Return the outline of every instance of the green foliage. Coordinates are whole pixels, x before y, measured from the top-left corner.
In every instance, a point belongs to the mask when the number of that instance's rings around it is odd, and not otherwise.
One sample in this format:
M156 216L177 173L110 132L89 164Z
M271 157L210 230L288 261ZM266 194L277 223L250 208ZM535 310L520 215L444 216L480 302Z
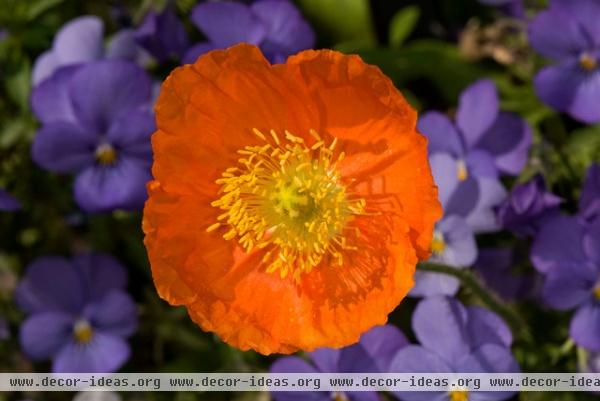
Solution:
M478 66L471 63L462 58L455 46L449 43L429 40L411 42L400 49L385 49L381 48L365 51L359 53L366 62L378 65L399 87L403 87L415 81L423 79L435 88L436 93L415 93L418 97L423 98L440 95L447 104L455 104L459 94L466 86L476 80L485 76L485 71Z
M68 255L79 249L95 249L113 254L130 269L130 288L141 309L141 327L133 339L133 356L124 371L191 372L266 371L274 358L233 349L211 334L203 333L190 319L184 309L169 306L159 298L153 286L141 230L141 213L120 212L89 216L78 213L72 198L72 178L43 171L31 161L30 148L38 124L29 107L31 69L39 54L48 49L57 30L75 16L94 12L105 19L108 34L120 26L109 18L118 2L136 24L150 8L161 10L170 0L132 0L99 2L92 0L0 0L0 28L8 29L8 37L0 41L0 188L7 188L24 203L24 211L12 214L0 214L0 273L7 271L16 278L34 257L50 253ZM376 15L370 0L296 0L297 5L317 32L317 47L329 47L348 53L358 53L366 62L380 67L420 112L433 108L453 114L461 91L475 80L491 77L498 86L503 110L515 112L527 119L534 132L534 143L528 164L518 180L522 180L542 171L552 190L566 200L563 208L574 212L585 170L592 162L600 160L600 125L585 126L571 120L542 104L532 87L533 67L541 65L541 59L527 54L514 65L504 66L487 57L467 58L459 46L459 31L467 21L457 28L456 23L464 13L484 23L500 14L471 0L399 2L390 15ZM583 357L581 351L568 342L570 312L552 312L532 301L500 308L520 333L512 350L525 372L557 372L576 371ZM8 342L0 342L0 370L48 370L48 364L31 364L21 355L15 334L23 317L11 301L10 292L0 288L0 312L10 320L13 337ZM267 394L177 394L151 393L138 399L191 401L200 400L268 400ZM524 401L578 401L597 399L592 395L580 393L524 393L514 398ZM472 303L494 302L486 287L478 288L477 277L466 272L461 279L467 282L460 295ZM389 319L410 336L410 320L416 301L406 299ZM499 234L477 239L493 246L513 244L515 240ZM197 0L175 0L179 15L186 19ZM163 80L168 70L152 70L155 79ZM71 400L71 395L54 394L47 399ZM187 19L186 25L195 37L201 37ZM534 7L543 7L547 0L530 1ZM533 272L529 262L522 269ZM0 394L0 401L8 398Z
M329 46L335 45L346 42L356 42L374 44L376 41L371 12L368 0L298 0L298 4L305 15L311 22L319 34L319 39Z
M27 20L31 21L35 19L52 8L57 6L64 2L64 0L32 0L29 2L29 6L25 14Z
M416 6L409 6L398 11L393 17L390 24L389 33L389 43L391 48L399 48L406 40L415 28L420 16L420 9Z
M572 167L573 167L577 176L582 177L588 166L595 162L600 162L600 125L587 126L576 130L571 133L565 148L565 153L568 157Z

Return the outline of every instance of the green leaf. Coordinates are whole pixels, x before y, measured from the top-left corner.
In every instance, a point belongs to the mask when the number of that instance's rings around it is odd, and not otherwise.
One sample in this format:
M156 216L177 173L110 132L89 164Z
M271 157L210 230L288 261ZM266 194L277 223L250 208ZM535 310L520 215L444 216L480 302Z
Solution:
M501 95L501 109L505 111L515 112L523 117L528 121L531 126L537 126L540 122L554 113L551 109L542 103L531 85L515 84L511 78L503 74L499 74L496 76L492 77Z
M370 40L352 40L350 41L340 42L333 47L334 49L343 53L350 54L354 54L359 53L362 51L366 51L372 48L373 44Z
M444 98L448 104L456 104L458 96L465 87L474 81L485 76L486 72L476 65L468 62L462 58L458 50L453 44L437 41L424 40L413 42L400 49L376 49L358 53L366 62L378 65L399 87L420 79L425 79L436 89L438 94ZM422 99L422 94L414 93Z
M564 151L567 156L573 168L578 176L583 176L588 167L595 161L600 160L600 124L587 127L571 132L569 139Z
M416 6L409 6L398 11L393 17L390 24L389 33L389 43L391 48L399 48L413 31L420 17L420 9Z
M14 145L22 139L30 139L33 133L33 124L31 120L24 117L15 118L6 122L5 126L0 129L0 148L8 148Z
M376 38L371 15L370 5L368 0L299 0L298 4L302 11L313 26L319 33L319 37L326 37L333 44L337 44L341 42L356 41L356 40L367 41L372 44L376 43Z
M23 59L16 64L12 65L7 68L5 79L5 87L9 98L21 108L21 110L28 110L28 103L30 87L31 66L28 59Z
M32 1L30 0L26 13L27 20L31 21L35 19L47 11L63 2L65 0L36 0Z

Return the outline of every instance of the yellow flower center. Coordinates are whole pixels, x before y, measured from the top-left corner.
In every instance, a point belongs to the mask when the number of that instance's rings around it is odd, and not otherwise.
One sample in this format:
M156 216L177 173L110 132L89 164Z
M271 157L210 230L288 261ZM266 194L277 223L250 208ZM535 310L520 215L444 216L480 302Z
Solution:
M248 146L237 152L242 155L239 167L228 168L216 182L221 186L221 197L210 204L224 211L218 218L218 222L207 228L208 233L224 226L228 229L223 236L227 241L237 237L239 243L248 253L256 247L261 249L269 247L263 258L269 272L279 271L282 279L291 273L297 281L302 273L308 273L326 257L331 257L336 264L342 265L344 251L357 249L348 243L345 231L354 216L364 214L366 203L364 199L353 199L346 191L336 167L344 157L343 151L334 157L337 138L327 145L314 130L309 131L316 142L310 147L302 139L286 131L283 139L272 129L268 136L254 128L253 133L263 141L264 145Z
M443 253L446 247L446 243L442 235L438 235L434 234L434 237L431 243L431 252L435 254L439 254Z
M332 394L332 397L333 401L349 401L348 397L343 393L337 392L336 392Z
M599 300L600 300L600 285L597 285L593 290L593 294L596 299Z
M468 177L468 169L467 171L466 163L462 160L458 160L457 165L457 176L459 181L463 181L467 179Z
M596 58L592 55L588 53L584 53L579 57L579 61L580 65L584 70L589 71L595 70L598 66L598 62Z
M87 320L78 320L75 324L73 328L73 333L75 338L78 343L84 344L89 342L93 336L93 332L92 328Z
M111 165L116 161L117 157L117 152L111 144L107 143L102 143L96 148L95 153L95 157L98 162L103 165Z
M468 401L469 399L469 395L468 391L462 390L458 390L454 391L449 391L449 396L451 401Z

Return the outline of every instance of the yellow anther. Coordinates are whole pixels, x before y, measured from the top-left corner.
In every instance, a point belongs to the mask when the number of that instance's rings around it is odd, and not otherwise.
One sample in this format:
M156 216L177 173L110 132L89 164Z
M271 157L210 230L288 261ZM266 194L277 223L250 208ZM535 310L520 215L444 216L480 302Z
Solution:
M270 131L270 135L271 135L276 144L276 145L280 145L280 141L278 136L277 135L275 130L271 129Z
M256 128L253 128L252 130L254 134L260 138L260 139L265 140L266 140L266 138L262 132Z
M88 343L92 339L93 335L93 330L90 324L87 320L82 319L76 322L73 327L73 334L77 342L83 344Z
M469 395L468 391L461 390L457 390L455 391L450 391L449 394L450 401L468 401L469 399Z
M579 62L581 67L585 70L588 71L592 71L598 68L598 59L591 54L586 52L582 54L581 54L579 58Z
M236 230L234 229L232 229L225 234L223 236L224 239L229 240L235 238L235 237L237 234Z
M117 152L111 144L107 143L102 143L96 148L95 153L95 157L98 162L102 165L112 165L117 159Z
M444 237L442 233L438 231L435 231L431 243L430 248L432 253L436 254L440 255L439 254L443 253L446 247L446 243Z
M292 142L298 143L302 143L304 142L302 138L295 136L288 131L286 130L284 131L285 135L286 139L287 139Z
M221 226L221 223L214 223L206 229L206 233L207 232L211 233L210 232L214 231ZM220 216L221 217L220 215L218 218L218 220Z
M443 240L434 238L431 243L431 251L435 254L439 254L443 253L446 247L446 243Z
M319 148L324 145L324 142L321 140L317 142L311 146L311 150L315 150Z
M312 129L310 129L309 132L310 135L318 141L320 141L322 140L320 136L316 130Z
M458 160L457 165L457 177L459 181L465 181L468 177L469 176L466 164L463 160Z

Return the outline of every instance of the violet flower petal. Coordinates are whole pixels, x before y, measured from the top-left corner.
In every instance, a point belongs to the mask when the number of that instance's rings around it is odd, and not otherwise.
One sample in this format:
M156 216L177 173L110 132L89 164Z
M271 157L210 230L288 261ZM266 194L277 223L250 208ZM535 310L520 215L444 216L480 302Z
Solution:
M459 101L459 105L456 118L457 124L461 130L466 144L468 148L472 147L479 141L481 137L492 125L496 119L499 111L499 102L497 90L493 82L485 79L476 82L465 89L460 96Z
M95 331L90 341L85 344L80 344L73 341L69 343L61 349L53 360L52 371L55 373L111 373L116 371L128 360L130 353L130 348L127 342L123 339L119 337L103 333L99 331Z

